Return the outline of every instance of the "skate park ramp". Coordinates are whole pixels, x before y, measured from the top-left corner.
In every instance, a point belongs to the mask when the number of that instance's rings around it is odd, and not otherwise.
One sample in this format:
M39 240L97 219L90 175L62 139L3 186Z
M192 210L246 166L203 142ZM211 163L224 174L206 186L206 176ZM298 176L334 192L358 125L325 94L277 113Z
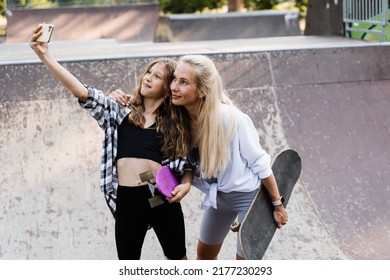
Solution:
M6 39L8 43L28 42L31 35L31 31L38 22L45 22L54 24L55 28L51 41L78 40L82 39L84 40L114 38L119 42L124 42L153 41L154 32L159 16L159 4L139 4L133 5L110 6L97 6L93 7L77 6L70 7L35 9L16 9L10 5L7 9L11 9L7 15L7 34Z
M144 65L156 57L169 56L176 58L183 54L192 53L208 54L214 61L223 78L227 92L239 108L251 116L260 136L262 146L273 156L284 149L293 148L301 155L303 167L301 176L288 204L289 221L286 227L277 231L264 259L319 259L390 259L390 71L390 48L388 43L371 43L338 37L290 37L271 38L173 43L118 44L111 40L77 42L78 48L69 48L66 42L54 42L50 46L53 55L85 84L89 84L108 92L118 88L128 91L133 88ZM90 117L36 59L27 44L0 44L0 144L0 204L0 259L116 259L113 219L99 189L99 167L102 132ZM199 206L203 195L193 187L183 202L186 223L188 258L196 258L196 244L202 211ZM164 259L155 234L149 230L144 246L142 259ZM235 259L235 234L230 232L223 246L219 259ZM90 46L100 45L98 51Z

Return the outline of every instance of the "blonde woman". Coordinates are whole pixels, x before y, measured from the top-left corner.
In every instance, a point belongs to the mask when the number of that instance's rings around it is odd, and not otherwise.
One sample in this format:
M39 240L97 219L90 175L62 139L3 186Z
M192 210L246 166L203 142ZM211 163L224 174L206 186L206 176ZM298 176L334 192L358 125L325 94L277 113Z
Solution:
M167 259L186 259L185 233L183 213L179 201L190 191L192 176L190 170L186 166L186 159L189 143L189 136L185 125L176 120L170 118L171 105L169 95L171 78L177 62L170 59L161 59L154 61L147 66L145 72L141 75L138 86L134 91L132 100L128 106L124 107L118 103L106 97L101 91L89 86L85 86L74 76L50 56L47 43L42 43L35 41L42 33L42 26L38 26L33 30L30 42L30 46L44 64L61 83L76 97L83 108L90 110L92 116L104 131L104 137L102 149L101 176L101 187L108 205L115 218L115 235L118 258L135 260L140 258L144 240L147 230L152 226L157 236ZM168 199L160 197L158 191L148 184L140 180L140 173L151 171L154 175L162 164L165 155L170 161L170 166L177 175L181 175L181 183L172 192L174 198Z
M251 119L237 108L224 93L221 78L214 64L208 57L200 55L187 55L180 59L176 68L171 86L173 104L182 108L182 114L190 118L191 128L191 139L192 149L189 156L189 160L197 171L192 184L206 194L202 204L204 210L197 249L197 259L217 259L224 240L229 231L231 225L238 216L238 221L242 221L259 187L263 183L275 205L274 219L278 229L287 223L288 215L280 201L281 197L270 164L270 157L259 143L259 137ZM239 245L237 243L236 259L243 259L243 254Z

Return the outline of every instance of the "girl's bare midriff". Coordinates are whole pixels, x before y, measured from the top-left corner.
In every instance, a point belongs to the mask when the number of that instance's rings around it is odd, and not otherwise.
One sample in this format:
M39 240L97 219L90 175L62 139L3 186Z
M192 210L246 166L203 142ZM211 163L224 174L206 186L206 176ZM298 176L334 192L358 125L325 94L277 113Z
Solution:
M148 182L141 182L139 176L142 172L151 171L154 177L157 171L162 165L152 160L145 159L133 158L122 158L117 161L117 170L119 185L124 186L135 186L144 185ZM151 182L153 183L156 181L152 178Z

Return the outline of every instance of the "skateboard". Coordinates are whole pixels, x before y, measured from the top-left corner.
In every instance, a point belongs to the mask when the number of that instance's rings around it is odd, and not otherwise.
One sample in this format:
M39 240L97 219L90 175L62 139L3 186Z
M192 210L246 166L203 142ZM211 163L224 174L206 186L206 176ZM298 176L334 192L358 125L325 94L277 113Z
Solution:
M274 235L277 228L273 217L274 207L265 187L262 185L255 197L244 219L238 229L238 234L239 242L243 250L246 259L251 260L258 260L262 259L264 254L268 247ZM280 193L284 198L283 206L286 207L294 187L301 173L301 159L297 152L291 149L287 149L277 155L272 165L272 168ZM232 230L238 226L237 225L233 226Z

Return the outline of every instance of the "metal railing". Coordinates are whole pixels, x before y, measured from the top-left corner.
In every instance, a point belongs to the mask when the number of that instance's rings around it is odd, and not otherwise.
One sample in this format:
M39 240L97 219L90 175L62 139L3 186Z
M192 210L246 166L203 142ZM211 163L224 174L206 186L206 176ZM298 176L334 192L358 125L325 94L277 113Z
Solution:
M388 24L388 12L389 0L343 0L343 19L345 27L345 36L350 37L363 39L367 39L370 33L377 36L370 36L372 37L379 38L380 41L386 41L386 27Z

